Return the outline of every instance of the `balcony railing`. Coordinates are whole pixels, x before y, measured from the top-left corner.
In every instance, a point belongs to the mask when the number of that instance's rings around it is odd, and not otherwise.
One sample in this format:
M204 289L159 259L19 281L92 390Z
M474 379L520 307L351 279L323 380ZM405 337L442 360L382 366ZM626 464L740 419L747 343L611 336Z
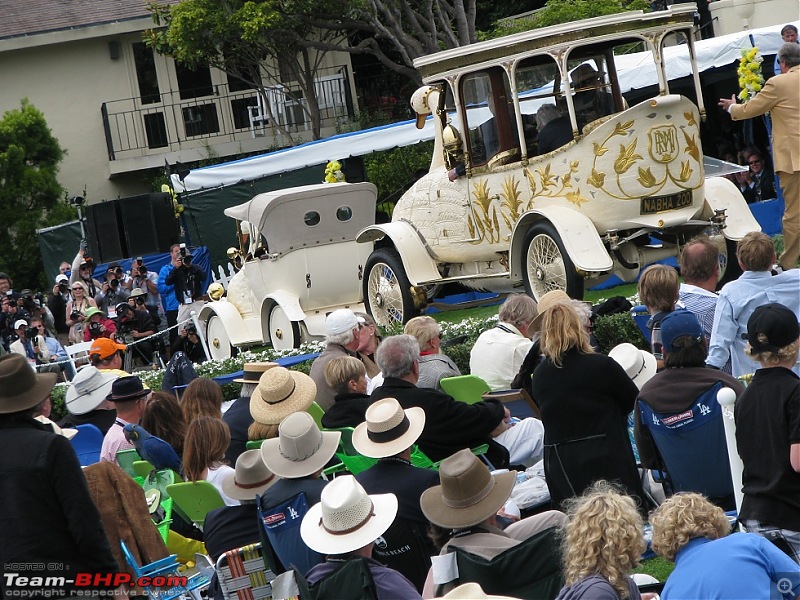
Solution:
M311 120L306 110L307 102L298 84L272 85L265 90L274 123L270 121L262 96L254 90L230 91L227 85L217 85L199 95L196 90L183 94L199 96L182 100L179 92L168 92L146 98L133 98L104 102L101 108L109 160L164 153L213 141L237 141L274 132L277 137L276 122L290 133L311 130ZM335 127L340 121L354 118L354 111L348 66L319 70L315 83L315 90L319 106L322 127Z

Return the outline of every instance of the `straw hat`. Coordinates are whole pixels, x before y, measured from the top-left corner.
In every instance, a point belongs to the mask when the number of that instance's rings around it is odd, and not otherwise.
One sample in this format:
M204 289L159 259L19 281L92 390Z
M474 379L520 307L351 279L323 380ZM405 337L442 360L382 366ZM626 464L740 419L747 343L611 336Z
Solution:
M229 474L222 480L221 487L226 496L239 500L254 500L257 494L261 494L279 480L267 467L264 463L259 450L254 449L245 451L237 458L234 472Z
M365 413L366 421L358 425L353 432L352 439L353 446L362 455L373 458L382 458L395 455L409 448L419 437L424 429L425 421L425 410L419 407L414 407L404 410L395 398L385 398L375 402L369 406Z
M43 415L35 416L35 420L36 420L52 428L52 429L57 435L61 435L69 440L75 437L79 432L77 429L71 428L66 428L62 429L53 421Z
M656 373L657 369L657 362L655 356L647 351L641 350L629 343L623 343L616 346L609 352L608 356L615 360L625 371L629 377L637 386L641 390L645 383L651 379Z
M284 419L280 424L278 438L264 440L260 449L262 460L270 470L280 477L291 479L309 476L321 470L333 456L339 444L341 432L320 431L310 414L306 412L295 412Z
M456 529L477 525L496 513L503 505L510 495L516 480L516 473L512 471L496 475L491 475L485 465L468 449L463 449L445 459L440 465L439 472L441 485L430 488L424 492L420 498L421 509L430 522L448 529Z
M316 397L316 385L310 377L299 371L290 371L284 367L276 366L263 372L258 381L258 385L251 395L250 402L250 413L255 421L267 425L278 425L286 416L295 412L307 410Z
M100 371L95 366L85 366L78 371L67 390L65 400L66 407L72 415L83 415L97 408L110 393L113 382L120 376L115 373Z
M129 298L143 297L147 297L147 292L146 292L141 288L137 287L132 290L129 296Z
M369 495L351 474L338 477L326 485L321 494L321 501L310 508L302 521L300 531L302 539L308 547L317 552L327 555L345 554L362 548L373 542L390 527L397 513L398 502L394 493Z
M56 383L56 375L52 373L45 373L37 374L31 367L26 358L19 354L11 353L0 358L0 414L9 414L32 408L47 398Z
M243 370L243 374L241 378L232 379L232 382L237 383L248 383L257 384L262 374L268 370L279 365L273 362L255 362L251 363L245 363Z
M571 303L571 298L562 290L551 290L543 295L539 300L537 306L538 314L531 323L530 330L532 332L539 331L545 313L550 309L557 305Z

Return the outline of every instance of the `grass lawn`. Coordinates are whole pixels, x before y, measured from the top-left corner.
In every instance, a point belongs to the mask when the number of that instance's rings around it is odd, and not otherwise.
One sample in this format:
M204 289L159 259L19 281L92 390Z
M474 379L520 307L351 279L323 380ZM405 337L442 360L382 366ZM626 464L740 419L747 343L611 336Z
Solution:
M654 577L660 582L664 582L674 569L674 564L660 557L654 557L644 561L633 571L636 573L643 573L648 574Z

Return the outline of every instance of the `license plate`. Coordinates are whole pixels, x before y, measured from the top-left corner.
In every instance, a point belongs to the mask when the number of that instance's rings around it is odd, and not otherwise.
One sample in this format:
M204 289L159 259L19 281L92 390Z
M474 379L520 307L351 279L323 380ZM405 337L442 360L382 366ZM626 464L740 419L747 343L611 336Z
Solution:
M652 214L680 209L686 207L691 206L693 200L691 191L684 191L677 194L660 196L645 197L641 199L641 215Z

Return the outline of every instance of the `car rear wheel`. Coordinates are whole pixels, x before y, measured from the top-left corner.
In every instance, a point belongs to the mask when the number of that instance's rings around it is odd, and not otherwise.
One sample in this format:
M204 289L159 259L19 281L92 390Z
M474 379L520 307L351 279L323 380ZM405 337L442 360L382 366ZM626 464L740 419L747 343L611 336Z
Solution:
M221 318L216 315L212 315L207 322L206 333L206 338L210 355L212 359L226 359L235 355L236 351L232 345L227 331Z
M397 323L404 323L418 314L411 291L411 287L399 257L393 249L382 248L374 251L370 256L366 264L366 276L363 281L363 292L364 300L367 310L373 317L378 325L385 326L390 326Z
M280 305L275 305L270 312L269 325L269 331L270 339L273 349L278 350L285 350L297 348L301 345L301 339L299 323L290 319Z
M577 273L573 263L564 249L563 243L560 236L553 226L547 222L537 222L529 230L525 239L525 263L523 274L525 288L528 294L538 301L547 292L558 289L565 291L570 297L582 299L584 290L584 278Z

